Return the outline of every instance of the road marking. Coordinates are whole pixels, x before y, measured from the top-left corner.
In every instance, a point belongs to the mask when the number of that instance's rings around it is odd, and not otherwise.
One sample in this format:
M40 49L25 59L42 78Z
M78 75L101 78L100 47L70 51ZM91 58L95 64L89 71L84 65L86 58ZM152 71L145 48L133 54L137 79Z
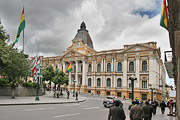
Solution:
M81 105L83 106L78 106L81 107L86 107L88 105Z
M108 111L110 109L105 109L100 111L104 112L102 111Z
M26 109L26 111L30 111L37 110L44 110L53 109L55 108L39 108L35 109Z
M96 109L101 107L91 107L89 108L83 108L86 109Z
M64 105L67 106L76 106L81 104L71 104L69 105Z
M75 113L73 114L69 114L57 116L54 116L54 118L65 117L77 115L81 114L79 113Z

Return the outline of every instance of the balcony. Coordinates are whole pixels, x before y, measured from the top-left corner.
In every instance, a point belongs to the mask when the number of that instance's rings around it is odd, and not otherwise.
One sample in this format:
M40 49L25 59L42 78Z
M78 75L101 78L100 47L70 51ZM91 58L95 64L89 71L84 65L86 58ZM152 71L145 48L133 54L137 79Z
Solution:
M135 71L129 71L126 73L135 73Z
M150 72L146 70L144 70L139 72L142 74L148 74Z
M165 67L166 67L169 78L174 78L173 65L172 60L173 54L172 56L172 51L165 51L164 54L165 58L164 62L165 60Z

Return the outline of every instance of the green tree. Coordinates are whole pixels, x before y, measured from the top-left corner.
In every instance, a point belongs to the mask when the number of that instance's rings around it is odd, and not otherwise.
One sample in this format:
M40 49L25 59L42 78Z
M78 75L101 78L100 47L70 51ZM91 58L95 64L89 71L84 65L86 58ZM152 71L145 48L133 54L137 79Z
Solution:
M0 28L0 55L1 67L0 71L2 75L6 76L7 80L12 84L12 98L15 98L15 87L16 81L20 79L20 77L25 77L27 75L29 63L28 60L28 55L23 54L23 51L19 52L17 48L13 48L12 44L8 45L9 39L9 35L6 34L5 29L4 31L2 25Z
M56 84L54 85L58 84L58 91L60 91L61 90L60 95L62 95L62 90L61 88L60 90L61 85L66 83L67 84L69 80L67 78L65 75L66 74L62 71L60 71L57 69L56 68L55 75L53 78L53 82Z
M53 67L50 65L46 67L42 70L42 81L49 81L50 88L51 90L51 82L53 81L54 73L55 75Z

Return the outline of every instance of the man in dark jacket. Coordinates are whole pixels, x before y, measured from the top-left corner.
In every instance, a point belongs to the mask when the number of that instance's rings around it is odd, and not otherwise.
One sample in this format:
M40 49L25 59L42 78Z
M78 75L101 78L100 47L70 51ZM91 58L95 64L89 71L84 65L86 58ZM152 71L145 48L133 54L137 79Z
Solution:
M114 101L115 106L111 107L109 110L108 120L125 120L126 118L123 108L119 107L120 102L117 100Z
M134 120L142 120L142 109L139 105L139 100L138 102L137 100L135 105L131 107L130 112L130 118L132 118Z
M163 100L160 104L162 114L164 114L166 105L164 101Z
M144 105L142 109L143 113L143 116L144 120L151 120L153 111L153 107L151 106L150 106L148 101L146 101L145 103L145 107Z

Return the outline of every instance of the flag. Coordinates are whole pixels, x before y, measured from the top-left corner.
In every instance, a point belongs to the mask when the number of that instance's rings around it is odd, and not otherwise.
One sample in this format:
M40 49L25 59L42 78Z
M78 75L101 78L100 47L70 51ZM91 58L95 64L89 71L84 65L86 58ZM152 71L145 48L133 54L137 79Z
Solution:
M20 36L21 31L24 30L25 26L25 20L24 9L24 7L21 15L21 19L18 30L16 37L12 44L14 47L15 43L19 42L18 41Z
M168 30L168 15L167 11L166 0L163 0L162 12L161 15L160 26L161 26Z
M66 72L71 72L72 70L71 63L69 62Z
M38 57L36 56L33 63L32 75L33 77L36 71L37 73L37 68L38 70L41 62L40 61L40 56Z

